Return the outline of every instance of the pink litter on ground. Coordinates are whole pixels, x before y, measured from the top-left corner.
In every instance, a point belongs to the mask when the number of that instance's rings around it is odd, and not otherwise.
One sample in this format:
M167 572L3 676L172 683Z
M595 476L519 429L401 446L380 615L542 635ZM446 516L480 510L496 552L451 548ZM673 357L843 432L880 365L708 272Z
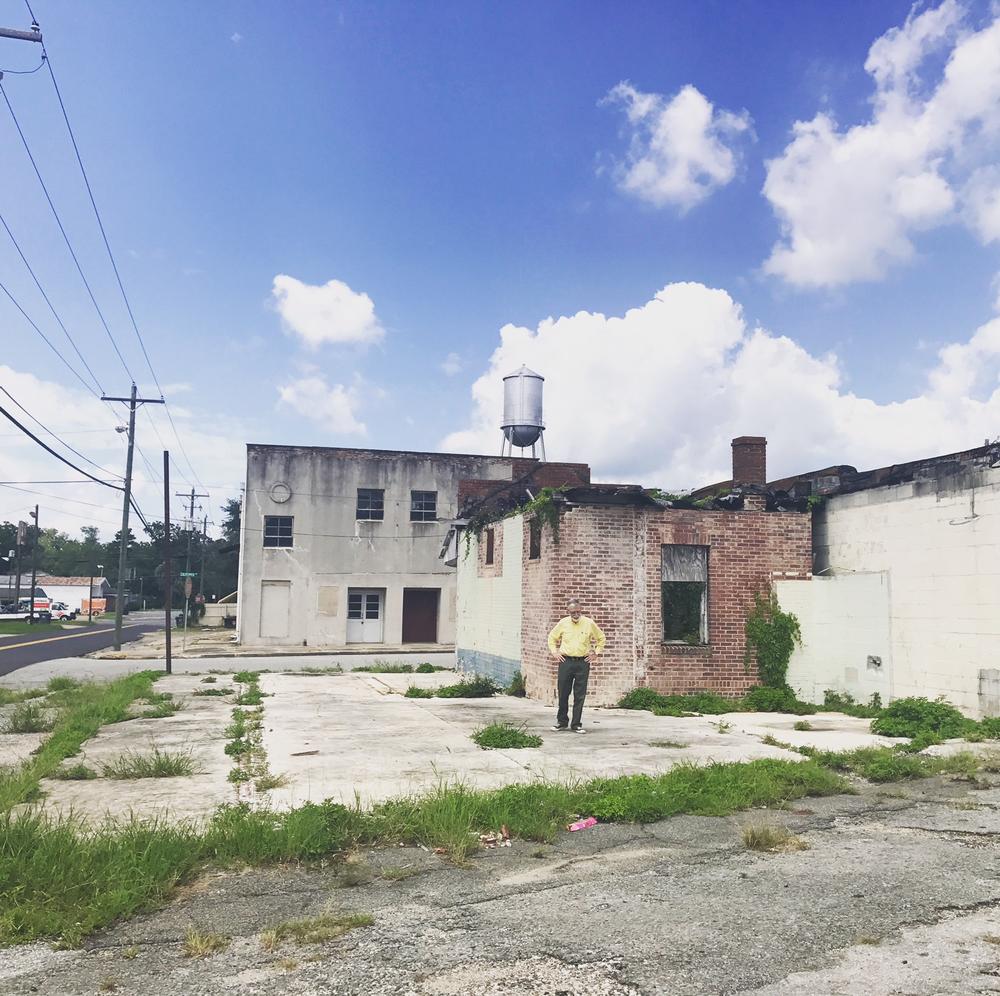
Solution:
M577 831L589 828L597 824L597 819L593 817L587 817L571 824L568 828L569 831Z

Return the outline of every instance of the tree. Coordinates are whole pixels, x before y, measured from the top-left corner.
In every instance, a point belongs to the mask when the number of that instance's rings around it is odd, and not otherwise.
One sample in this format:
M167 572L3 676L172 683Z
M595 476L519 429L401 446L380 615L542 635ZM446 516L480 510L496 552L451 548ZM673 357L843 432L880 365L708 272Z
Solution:
M239 544L241 528L241 501L235 497L226 501L221 508L224 514L222 526L223 539L228 543Z

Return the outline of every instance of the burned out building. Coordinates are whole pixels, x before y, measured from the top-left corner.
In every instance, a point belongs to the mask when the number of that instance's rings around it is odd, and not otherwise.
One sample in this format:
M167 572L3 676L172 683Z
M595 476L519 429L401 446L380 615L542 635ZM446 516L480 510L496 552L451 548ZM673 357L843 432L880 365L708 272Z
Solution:
M775 580L806 582L811 577L812 545L811 517L805 500L775 495L766 486L766 439L741 436L733 442L733 484L712 496L669 498L633 485L579 485L543 495L538 481L522 481L487 493L463 483L459 541L454 552L458 569L457 656L459 669L485 674L504 684L521 670L530 696L551 702L555 698L557 666L547 653L546 636L572 596L580 599L607 635L607 647L592 671L589 696L595 703L611 704L633 687L644 686L666 693L707 689L736 697L758 681L754 670L745 663L745 618L757 594L770 591Z

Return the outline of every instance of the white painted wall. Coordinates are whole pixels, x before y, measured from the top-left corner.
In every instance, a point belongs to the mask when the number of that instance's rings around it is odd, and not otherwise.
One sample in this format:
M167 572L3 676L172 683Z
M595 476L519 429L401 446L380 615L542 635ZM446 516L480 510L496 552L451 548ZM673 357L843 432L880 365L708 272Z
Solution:
M774 584L775 593L782 608L797 615L801 629L803 642L793 653L789 666L788 683L803 701L822 703L827 689L850 694L858 702L867 703L876 692L886 704L892 696L892 652L890 626L890 597L888 572L828 576L815 577L807 583L777 580Z
M477 539L472 535L467 556L464 535L460 536L458 552L457 621L456 645L459 651L466 650L501 658L508 661L521 662L521 646L523 551L524 521L522 515L502 520L502 576L478 577L479 548Z
M917 695L933 698L941 695L973 716L1000 711L997 695L1000 661L1000 469L983 467L930 480L873 489L831 498L820 508L814 525L815 573L836 578L859 572L883 572L887 578L889 629L891 636L891 694L894 698ZM824 666L834 681L841 673L842 665L833 657ZM850 625L847 603L835 610L842 625Z
M348 588L385 589L383 642L386 646L401 645L404 588L439 588L438 643L446 646L455 643L455 570L438 558L450 519L455 518L458 486L461 479L511 479L511 461L495 457L311 447L258 446L248 445L247 484L242 513L238 629L240 642L249 645L341 646L346 644ZM266 582L289 582L287 635L262 634L262 594ZM265 515L294 517L292 548L263 548L263 528ZM385 515L383 521L356 521L357 488L379 488L385 490ZM410 490L437 491L437 522L410 522ZM281 482L292 491L286 502L274 501L271 488ZM279 633L282 628L270 620L264 632Z

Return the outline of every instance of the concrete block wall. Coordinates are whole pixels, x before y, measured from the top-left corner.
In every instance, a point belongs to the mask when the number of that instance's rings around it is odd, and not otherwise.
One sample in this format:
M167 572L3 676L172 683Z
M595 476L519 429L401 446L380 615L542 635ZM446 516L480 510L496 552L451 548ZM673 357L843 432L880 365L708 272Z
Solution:
M523 523L519 516L496 523L495 527L494 564L485 565L485 542L471 535L467 556L464 536L459 540L456 655L458 669L465 672L483 674L506 686L521 668L522 576L521 556Z
M943 696L972 716L1000 712L1000 703L994 689L1000 660L1000 468L981 467L929 481L918 481L831 497L817 513L816 524L817 570L836 575L858 571L885 572L889 579L893 696Z
M584 613L593 617L608 637L606 649L592 672L588 699L596 704L613 704L629 689L645 685L666 694L708 689L736 698L758 682L755 669L744 666L745 616L757 592L768 592L775 577L802 582L811 577L811 519L807 513L764 513L761 501L749 498L745 510L731 512L587 506L575 508L562 516L558 546L546 529L541 560L529 562L525 546L522 657L530 696L555 702L557 666L548 655L546 636L572 596L582 600ZM695 647L662 642L661 546L675 543L709 546L708 645Z
M784 610L794 613L799 620L802 642L793 652L789 665L788 682L803 701L822 703L826 689L849 694L858 702L867 703L875 692L887 704L893 696L893 663L890 618L890 583L887 571L815 577L809 585L779 580L774 586L779 603Z

